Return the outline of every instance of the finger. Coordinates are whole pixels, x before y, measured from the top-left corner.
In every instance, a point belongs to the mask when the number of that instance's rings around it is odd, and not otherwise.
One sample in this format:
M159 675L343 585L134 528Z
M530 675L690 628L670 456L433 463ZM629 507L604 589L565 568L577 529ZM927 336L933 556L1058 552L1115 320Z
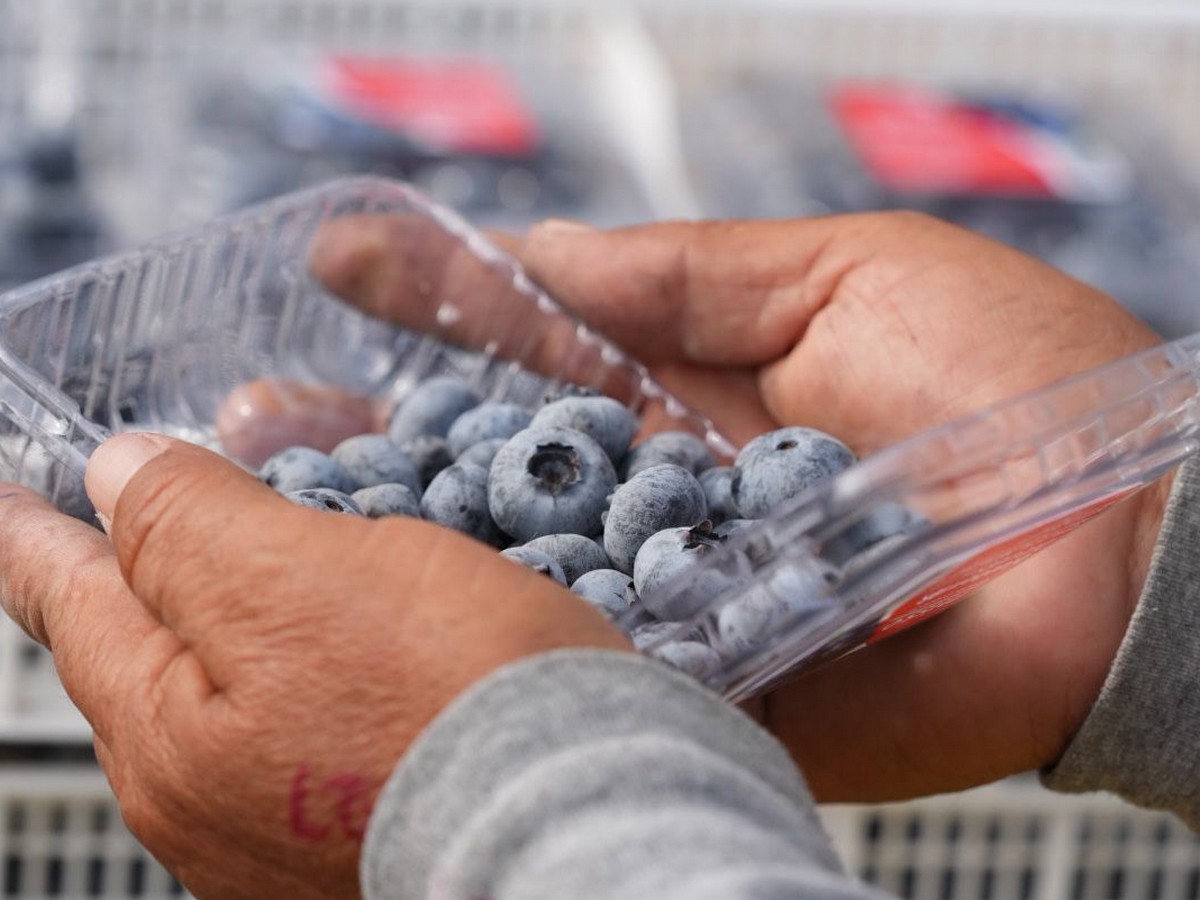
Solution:
M238 386L223 399L214 420L215 430L223 448L230 457L256 469L273 454L290 446L305 445L327 453L348 437L379 429L377 404L369 398L331 386L305 384L283 379L258 379Z
M369 520L322 513L294 505L235 464L204 448L149 433L123 433L107 440L92 455L84 482L99 514L110 518L109 530L121 572L136 597L202 659L218 687L231 675L226 664L238 649L229 636L235 632L255 633L268 615L281 621L318 594L338 596L337 572L351 559L370 525Z
M840 278L863 259L856 235L874 228L867 217L845 216L797 220L658 223L603 232L555 220L532 228L518 255L531 276L587 322L647 362L684 361L731 365L756 365L784 354L803 334L810 321L831 297Z
M32 491L11 484L0 487L0 600L4 609L26 632L53 652L56 668L66 691L99 735L110 736L119 730L127 712L139 707L139 697L183 648L136 600L122 579L113 547L101 532L77 520L62 515Z
M517 363L529 370L590 387L629 403L640 395L642 372L635 367L614 365L609 359L606 344L597 337L580 331L578 321L548 301L540 303L532 293L536 288L509 257L468 245L424 220L399 216L357 215L332 220L316 232L309 254L310 273L333 293L370 314L431 337Z

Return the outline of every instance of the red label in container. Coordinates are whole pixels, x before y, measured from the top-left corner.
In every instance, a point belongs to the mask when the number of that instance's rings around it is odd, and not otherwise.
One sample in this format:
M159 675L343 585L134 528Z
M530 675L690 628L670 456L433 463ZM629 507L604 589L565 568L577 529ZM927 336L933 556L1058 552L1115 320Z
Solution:
M993 113L983 107L967 104L940 92L912 87L873 85L847 85L832 94L832 109L849 143L866 168L883 186L902 192L1052 197L1057 192L1047 173L1044 152L1028 125Z
M1077 528L1137 490L1131 489L1058 518L980 553L949 573L936 583L905 601L880 622L866 642L873 643L907 628L948 608L980 588L993 579Z
M520 157L535 152L540 138L537 121L510 76L500 67L476 60L418 60L339 57L329 60L324 71L327 86L337 103L363 120L450 151Z

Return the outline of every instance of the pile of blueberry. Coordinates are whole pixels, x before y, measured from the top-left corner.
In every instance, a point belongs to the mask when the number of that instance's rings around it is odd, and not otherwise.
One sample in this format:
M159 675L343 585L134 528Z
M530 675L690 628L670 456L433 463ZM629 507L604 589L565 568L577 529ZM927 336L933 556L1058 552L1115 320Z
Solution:
M685 591L663 589L735 534L804 490L852 465L855 455L839 440L810 428L790 427L764 434L746 444L731 465L721 465L704 441L688 431L661 431L634 443L640 424L636 415L615 399L572 388L555 392L536 410L512 403L485 401L461 379L441 375L422 382L395 409L386 434L363 434L346 439L328 454L309 447L291 446L264 461L258 477L296 503L320 509L375 518L390 515L416 516L457 530L498 548L504 556L562 583L627 630L635 646L701 678L762 642L780 621L821 605L832 570L782 568L717 611L712 633L675 634L711 598L734 587L734 577L714 567L693 572L696 581ZM845 558L906 527L904 514L871 518L846 534Z

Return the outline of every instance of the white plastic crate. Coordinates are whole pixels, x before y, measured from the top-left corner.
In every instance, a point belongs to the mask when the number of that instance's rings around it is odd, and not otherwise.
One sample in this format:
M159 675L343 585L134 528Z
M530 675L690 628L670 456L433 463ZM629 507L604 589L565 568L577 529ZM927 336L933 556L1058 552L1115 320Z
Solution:
M1020 777L966 792L899 804L824 807L821 814L849 871L905 900L1197 900L1200 896L1200 836L1191 833L1173 816L1136 809L1108 795L1061 795L1044 790L1032 777Z
M232 74L260 63L267 72L282 58L309 59L329 53L421 58L480 58L511 70L531 94L530 103L552 128L560 121L578 134L570 150L611 161L621 177L614 177L610 193L618 201L595 210L595 221L611 225L673 214L689 203L681 172L666 175L653 158L670 136L670 110L662 93L645 87L662 79L657 52L631 12L595 11L581 3L408 0L249 0L178 0L169 3L152 0L43 0L40 17L45 29L72 35L57 42L76 45L70 59L76 104L90 157L128 240L138 242L159 231L207 220L220 211L204 201L206 183L226 178L213 143L188 131L187 91L217 70ZM636 196L621 201L625 173ZM566 100L553 96L566 86L573 92Z
M0 616L0 742L82 742L90 740L90 729L68 698L57 677L52 657L30 639L7 617Z
M825 807L821 813L849 870L905 900L1197 900L1200 896L1200 839L1169 816L1137 810L1105 795L1071 797L1050 794L1022 777L968 792L908 803L858 807ZM162 900L187 894L148 854L122 824L117 806L99 770L90 765L0 765L0 898L81 900L85 898Z
M147 852L125 828L114 799L97 767L85 765L47 766L0 764L0 898L81 900L139 898L143 900L165 900L187 896L180 886Z

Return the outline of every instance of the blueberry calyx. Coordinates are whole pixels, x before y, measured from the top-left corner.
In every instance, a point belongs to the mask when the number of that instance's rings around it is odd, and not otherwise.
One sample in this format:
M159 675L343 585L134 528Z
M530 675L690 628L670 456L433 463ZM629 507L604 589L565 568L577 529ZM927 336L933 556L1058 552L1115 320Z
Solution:
M557 495L578 481L581 469L581 462L578 454L574 448L565 444L555 442L538 445L529 459L527 471L535 478L553 495Z
M702 547L714 547L719 546L726 540L725 536L714 533L712 521L706 518L688 531L683 547L684 550L696 550Z

